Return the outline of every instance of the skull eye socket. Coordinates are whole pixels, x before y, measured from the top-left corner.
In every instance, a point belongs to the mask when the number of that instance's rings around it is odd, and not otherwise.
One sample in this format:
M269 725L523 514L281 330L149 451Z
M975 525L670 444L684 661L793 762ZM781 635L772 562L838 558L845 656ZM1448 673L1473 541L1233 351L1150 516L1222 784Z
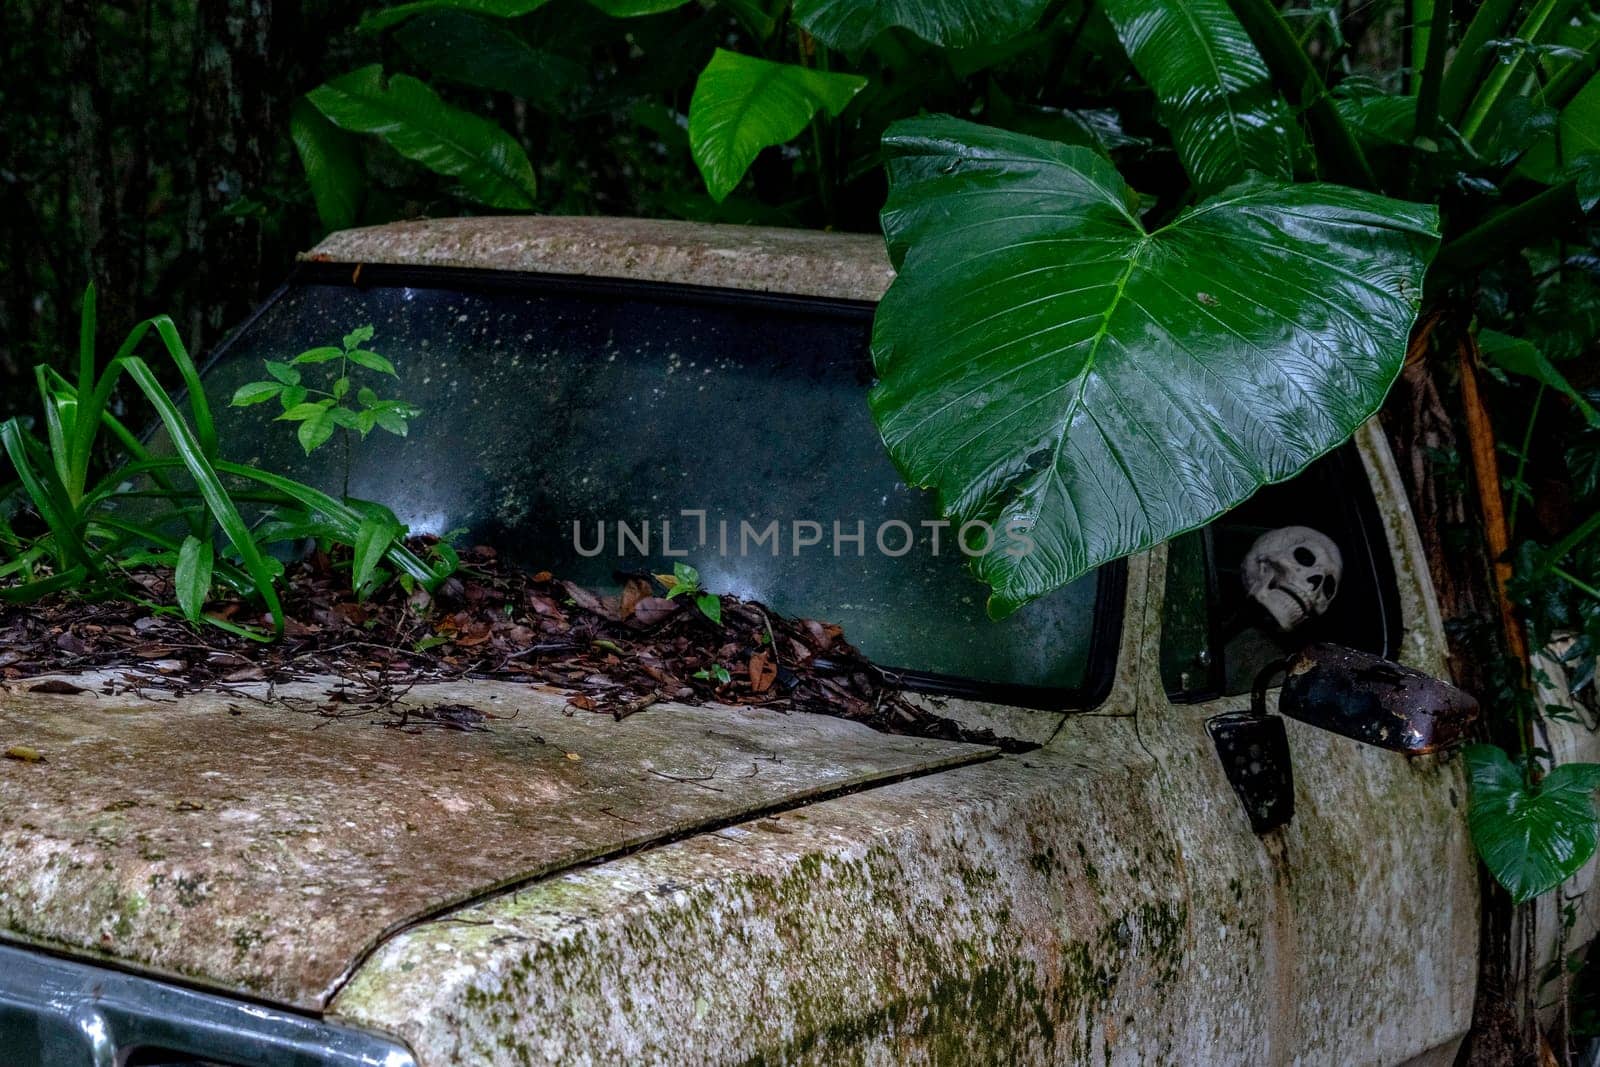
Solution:
M1303 566L1313 566L1316 562L1316 556L1310 549L1304 546L1299 546L1294 549L1293 555L1296 561Z
M1335 596L1337 589L1337 583L1335 578L1330 575L1326 579L1321 588L1322 593L1330 600Z

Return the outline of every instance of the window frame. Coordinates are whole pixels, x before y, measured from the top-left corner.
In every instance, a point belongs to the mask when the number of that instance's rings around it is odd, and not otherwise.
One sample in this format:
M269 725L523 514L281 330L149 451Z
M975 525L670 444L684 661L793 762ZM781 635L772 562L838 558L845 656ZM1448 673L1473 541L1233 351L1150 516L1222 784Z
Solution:
M1312 463L1328 463L1327 474L1346 490L1341 495L1347 528L1359 535L1364 567L1370 563L1380 618L1381 645L1375 653L1390 660L1398 658L1405 632L1394 554L1376 498L1381 487L1374 481L1360 453L1360 445L1353 437ZM1206 686L1174 691L1162 686L1168 704L1191 705L1248 696L1228 693L1219 612L1208 611L1207 628L1209 647L1213 654ZM1220 601L1220 576L1216 561L1213 527L1223 516L1203 527L1203 553L1207 604L1214 608ZM1163 596L1163 608L1159 618L1160 638L1164 640L1167 615ZM1309 467L1276 484L1280 485L1308 474ZM1350 569L1352 552L1345 551L1345 568ZM1165 569L1162 578L1164 591L1167 575ZM1357 485L1361 491L1347 491Z
M292 290L309 286L349 287L357 289L416 288L525 295L556 294L721 307L764 308L844 320L870 326L878 302L621 278L448 266L358 263L310 259L298 261L286 280L230 332L199 363L204 378L265 313ZM1096 710L1110 694L1115 680L1126 608L1127 561L1120 559L1099 568L1083 682L1076 687L1044 686L976 679L934 672L873 665L884 683L909 692L1052 712L1086 712ZM870 351L862 351L865 371L872 372Z

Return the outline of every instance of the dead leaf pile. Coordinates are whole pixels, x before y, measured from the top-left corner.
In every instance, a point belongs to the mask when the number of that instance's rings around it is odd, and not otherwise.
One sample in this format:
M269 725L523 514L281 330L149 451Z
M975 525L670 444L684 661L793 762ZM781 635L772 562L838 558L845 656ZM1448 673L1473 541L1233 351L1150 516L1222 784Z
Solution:
M565 688L572 710L626 718L662 701L715 702L835 715L893 732L997 744L988 731L970 731L909 701L830 624L775 615L759 603L723 596L720 626L685 598L668 599L657 577L644 573L619 575L620 592L605 596L542 572L533 574L502 564L491 547L463 551L461 569L431 594L418 589L409 595L393 581L362 602L349 593L349 557L317 553L288 566L282 585L288 622L283 641L263 645L213 626L190 627L181 618L122 599L91 601L63 594L23 606L0 607L0 680L130 666L180 692L241 682L283 681L315 674L348 675L402 685L456 678L520 680ZM267 628L259 606L233 597L207 604L207 614L238 624ZM146 568L135 577L156 603L172 603L170 571ZM486 726L447 708L439 725L472 731ZM413 546L425 553L430 542L416 538Z

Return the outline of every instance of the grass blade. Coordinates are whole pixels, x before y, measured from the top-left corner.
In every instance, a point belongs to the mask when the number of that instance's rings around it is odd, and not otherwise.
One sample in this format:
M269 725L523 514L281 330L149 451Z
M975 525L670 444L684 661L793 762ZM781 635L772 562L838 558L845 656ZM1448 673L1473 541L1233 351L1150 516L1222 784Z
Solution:
M50 577L16 586L0 587L0 602L19 604L29 603L52 593L76 587L82 584L88 577L88 570L80 565L68 569Z
M132 356L125 358L125 367L156 410L167 430L177 453L182 459L213 516L238 553L246 569L256 584L256 592L265 603L272 617L274 636L281 636L284 626L284 612L274 584L273 572L261 555L247 525L227 493L201 446L171 400L143 360Z
M270 472L225 461L218 461L217 470L230 475L251 480L278 490L308 509L322 514L336 527L340 541L354 544L362 522L359 513L327 494ZM439 577L427 564L397 540L389 548L384 556L429 589L438 584Z
M12 463L25 491L55 537L57 557L68 567L89 564L79 532L75 512L66 499L64 489L57 480L49 481L34 469L30 446L38 447L23 431L19 422L13 418L0 426L0 441Z

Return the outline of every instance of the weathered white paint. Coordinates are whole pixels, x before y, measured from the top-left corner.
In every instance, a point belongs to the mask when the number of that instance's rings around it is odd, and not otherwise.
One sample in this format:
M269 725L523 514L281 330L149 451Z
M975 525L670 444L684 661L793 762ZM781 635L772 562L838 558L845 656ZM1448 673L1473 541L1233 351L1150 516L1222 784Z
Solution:
M1117 684L1097 713L1066 717L988 708L989 721L1032 715L1060 732L1045 750L883 787L558 876L400 935L381 948L333 1004L339 1018L404 1035L425 1063L766 1062L1447 1063L1469 1025L1476 968L1477 891L1459 766L1429 757L1411 761L1291 722L1299 810L1291 826L1260 839L1250 832L1202 725L1207 716L1242 701L1175 708L1161 692L1156 653L1164 550L1132 561ZM1367 429L1360 440L1401 565L1408 663L1438 668L1443 638L1403 512L1387 489L1394 470L1379 435Z

